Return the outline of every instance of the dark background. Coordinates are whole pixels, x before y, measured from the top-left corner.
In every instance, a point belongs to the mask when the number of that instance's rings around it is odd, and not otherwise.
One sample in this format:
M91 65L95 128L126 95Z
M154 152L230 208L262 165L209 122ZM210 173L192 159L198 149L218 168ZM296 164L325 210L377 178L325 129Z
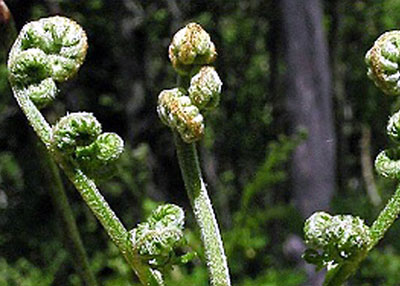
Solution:
M222 231L234 285L276 286L281 285L321 285L317 278L302 260L302 226L306 217L316 210L359 215L370 225L394 190L394 182L380 178L373 170L373 160L378 152L389 145L385 132L387 119L400 105L398 98L383 95L367 77L364 56L377 37L385 31L400 27L400 2L395 0L375 1L270 0L205 1L167 0L163 1L107 0L68 1L64 0L31 1L5 1L13 14L18 31L27 22L51 15L65 15L77 21L87 32L89 43L87 58L76 78L61 86L61 93L55 104L43 111L52 124L67 111L91 111L103 125L103 130L116 132L125 139L126 149L115 177L99 186L106 198L128 228L132 228L160 202L171 202L184 207L187 218L186 229L189 244L200 256L185 267L177 267L172 271L167 285L208 285L207 273L202 260L200 241L180 175L170 130L161 124L154 109L160 90L175 87L176 76L168 60L167 51L172 36L179 28L192 21L199 23L208 31L217 48L218 56L215 66L224 84L219 108L207 116L205 137L198 145L203 170ZM65 234L50 199L53 184L45 180L36 147L37 140L10 93L5 65L8 42L4 34L5 24L1 24L2 58L0 70L0 285L83 285L74 268L65 245ZM63 177L92 268L102 285L130 285L137 280L70 183ZM400 226L395 224L376 250L371 253L349 285L397 285L400 280Z

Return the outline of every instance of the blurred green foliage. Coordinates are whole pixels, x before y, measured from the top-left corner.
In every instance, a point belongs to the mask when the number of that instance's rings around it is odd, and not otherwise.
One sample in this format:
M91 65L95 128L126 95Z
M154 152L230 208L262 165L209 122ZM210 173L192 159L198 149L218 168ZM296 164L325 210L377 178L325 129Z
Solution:
M279 16L274 1L245 0L231 1L112 1L100 0L78 1L31 1L13 0L8 2L19 30L26 21L54 14L62 14L77 20L88 33L89 45L88 59L74 81L63 86L62 95L54 107L45 110L50 121L69 111L83 110L94 112L106 131L115 131L127 141L126 149L119 164L117 177L101 184L100 189L127 227L132 228L146 217L159 202L169 202L184 206L187 218L186 236L190 251L195 251L198 257L186 265L173 268L166 285L208 285L199 235L195 226L175 157L171 133L158 121L155 110L157 96L162 87L172 87L175 79L167 57L167 48L172 34L185 23L196 20L210 33L219 53L216 67L224 84L220 107L209 116L205 138L199 147L203 167L221 226L233 278L235 285L250 286L300 285L305 282L306 276L300 262L286 253L284 243L292 233L301 236L303 219L292 205L288 163L292 151L301 141L304 135L287 136L288 119L284 109L285 72ZM33 151L34 137L13 100L6 80L5 57L0 57L0 196L0 286L57 285L83 286L63 245L63 233L50 200L51 186L44 185L38 163L38 155ZM370 127L372 157L387 143L384 132L388 115L400 107L399 99L384 96L366 79L363 54L383 31L400 27L400 5L397 0L374 1L357 0L350 2L343 1L325 1L325 20L334 78L336 131L339 139L337 192L332 204L334 212L350 213L363 217L370 224L380 209L369 202L361 171L359 142L363 123ZM69 183L64 180L93 269L102 285L132 285L136 278ZM383 242L383 249L374 250L351 285L398 285L400 269L400 244L397 238L400 228L396 223ZM391 195L394 185L391 181L376 178L377 188L384 201Z

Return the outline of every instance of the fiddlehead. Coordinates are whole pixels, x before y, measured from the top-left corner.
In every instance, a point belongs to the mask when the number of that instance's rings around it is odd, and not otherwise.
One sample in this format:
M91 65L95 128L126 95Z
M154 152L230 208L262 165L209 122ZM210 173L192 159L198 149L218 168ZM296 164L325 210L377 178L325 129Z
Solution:
M31 100L40 108L45 106L51 102L55 97L58 91L56 86L56 82L63 82L75 75L85 58L87 49L87 38L85 33L81 27L75 22L65 17L55 16L57 17L46 18L26 24L21 31L11 50L8 62L8 66L10 73L10 81L13 87L28 95Z
M188 92L190 97L194 105L198 107L201 110L209 110L217 107L219 103L221 90L222 86L222 82L219 77L213 66L204 66L191 78L190 85Z
M94 179L105 179L112 175L114 164L123 152L124 144L123 140L116 133L101 133L102 129L101 125L91 113L83 112L76 112L63 117L53 128L51 143L53 150L62 157L81 169L90 177Z
M354 217L350 215L340 215L332 216L324 212L316 212L307 220L304 227L305 241L309 248L304 255L305 259L310 263L316 264L320 268L329 266L331 267L345 261L366 250L371 241L370 231L368 226L364 224L364 221L358 217Z
M165 90L160 93L158 100L157 112L162 122L171 128L177 130L185 142L190 143L201 139L204 133L204 128L203 117L200 113L198 108L192 103L190 97L184 94L184 90L182 89L175 88L170 90Z
M400 179L400 159L399 146L381 151L377 156L375 162L375 166L376 170L381 176L396 179ZM386 130L388 136L397 146L400 142L400 110L390 117Z
M380 36L375 42L373 46L366 54L365 59L368 69L368 75L381 90L386 94L399 95L400 93L400 72L399 68L400 58L400 31L389 31Z
M178 247L183 245L185 241L183 236L184 218L184 211L179 207L172 204L164 204L155 209L145 222L140 223L137 227L130 232L130 236L134 250L138 252L142 259L152 267L157 269L166 267L176 262L176 256L175 249Z
M169 57L173 66L178 73L182 75L188 75L194 66L210 64L215 60L217 55L214 44L211 40L209 34L198 24L194 23L190 23L175 34L169 48Z

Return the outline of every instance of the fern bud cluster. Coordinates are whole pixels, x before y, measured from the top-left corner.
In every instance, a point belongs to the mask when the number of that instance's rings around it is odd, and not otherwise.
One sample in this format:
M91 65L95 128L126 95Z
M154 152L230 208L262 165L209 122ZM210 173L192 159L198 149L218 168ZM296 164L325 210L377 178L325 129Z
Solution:
M93 114L85 112L71 113L61 118L52 128L52 136L51 140L53 150L57 152L69 160L73 163L78 165L88 176L94 179L107 178L112 172L115 166L115 162L120 156L124 148L124 142L116 133L102 133L102 127Z
M371 237L369 228L361 218L348 215L337 215L333 216L325 212L315 212L305 223L304 230L305 242L309 248L306 252L304 257L309 262L317 265L321 268L330 265L339 263L346 259L350 258L367 248L371 242Z
M148 263L155 268L160 268L165 267L173 263L176 256L175 251L176 248L183 245L185 241L183 236L184 218L184 211L179 207L172 204L166 204L160 206L152 212L146 221L141 223L129 233L135 251Z
M14 44L9 55L8 66L10 73L10 80L13 86L27 94L37 107L41 108L47 105L56 97L58 90L56 86L56 82L63 82L75 75L85 58L87 49L87 38L83 29L75 22L67 18L59 16L55 16L28 23L24 26Z
M199 25L195 23L190 23L175 34L169 48L169 56L172 64L176 71L182 76L190 78L190 86L186 89L182 87L163 91L159 94L157 111L161 121L172 129L177 130L183 140L187 143L191 143L200 140L204 134L204 118L201 112L213 109L219 104L222 83L214 67L207 65L215 61L216 55L215 46L211 40L209 34Z

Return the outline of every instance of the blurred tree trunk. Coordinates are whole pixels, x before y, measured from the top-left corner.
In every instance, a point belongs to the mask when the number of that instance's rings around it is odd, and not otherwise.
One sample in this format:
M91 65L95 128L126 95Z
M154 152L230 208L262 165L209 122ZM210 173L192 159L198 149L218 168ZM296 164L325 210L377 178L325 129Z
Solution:
M307 140L296 149L292 161L292 177L295 202L303 216L307 217L316 210L324 210L328 209L335 185L335 146L336 140L334 132L334 125L332 111L331 75L329 63L327 43L324 34L322 22L323 11L319 0L281 0L281 4L285 41L287 69L286 79L287 83L287 106L291 120L291 124L294 130L305 128L308 134Z
M296 149L292 159L291 177L293 185L295 203L302 215L307 217L316 210L328 210L335 186L335 147L336 141L334 130L331 83L331 74L329 62L327 41L324 34L322 21L323 12L320 0L282 0L280 3L285 42L285 53L287 68L286 72L287 92L287 105L293 131L297 131L301 129L307 129L308 139ZM309 275L309 280L306 285L322 285L323 275L315 275L311 267L307 271Z

